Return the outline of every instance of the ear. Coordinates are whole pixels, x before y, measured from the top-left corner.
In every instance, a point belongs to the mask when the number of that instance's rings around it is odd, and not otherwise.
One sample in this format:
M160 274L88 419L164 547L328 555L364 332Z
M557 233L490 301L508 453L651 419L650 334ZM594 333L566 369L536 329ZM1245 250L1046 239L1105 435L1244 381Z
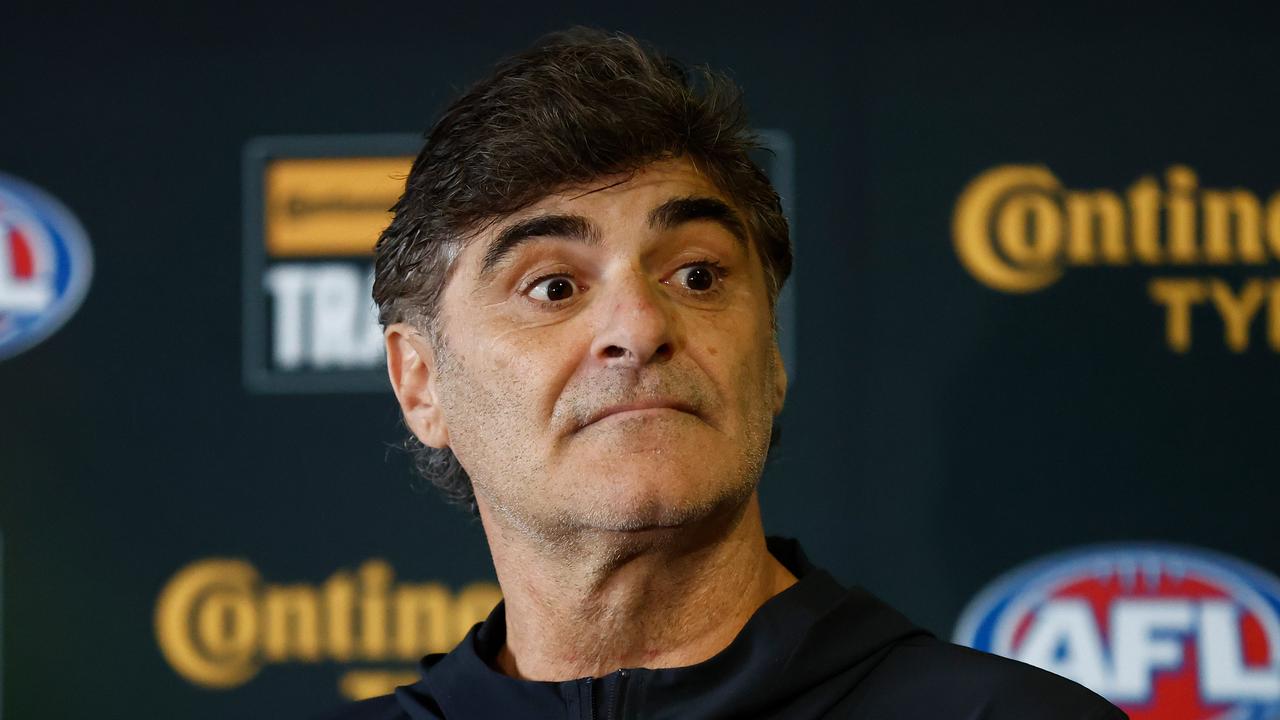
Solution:
M434 354L429 342L418 330L406 323L394 323L384 330L388 375L408 428L425 445L437 448L449 447L449 438L442 411L438 403Z
M772 351L774 356L773 368L775 391L773 413L775 417L781 413L783 408L788 385L788 379L783 359L777 342L775 340Z

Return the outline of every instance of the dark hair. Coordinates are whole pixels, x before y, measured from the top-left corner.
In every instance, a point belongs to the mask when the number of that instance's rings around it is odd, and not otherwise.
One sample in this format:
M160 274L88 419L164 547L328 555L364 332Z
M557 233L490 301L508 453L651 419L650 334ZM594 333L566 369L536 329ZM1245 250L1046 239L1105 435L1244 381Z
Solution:
M501 62L490 76L476 84L446 110L431 130L407 177L405 192L393 207L394 218L376 243L373 295L382 325L407 321L420 327L436 349L444 348L438 325L438 304L456 257L469 238L487 226L538 201L560 188L583 184L605 176L638 171L655 161L686 158L738 206L764 265L771 306L789 274L792 260L788 226L776 191L748 154L762 145L748 125L739 89L727 78L705 67L692 71L624 34L577 28L544 37L529 50ZM450 450L425 447L412 437L406 442L420 473L452 500L475 507L471 482Z

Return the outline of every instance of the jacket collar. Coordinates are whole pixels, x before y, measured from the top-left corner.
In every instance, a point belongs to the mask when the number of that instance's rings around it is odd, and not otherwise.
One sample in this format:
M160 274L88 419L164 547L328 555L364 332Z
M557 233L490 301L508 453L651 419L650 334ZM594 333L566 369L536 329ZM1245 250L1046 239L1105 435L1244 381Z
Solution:
M765 602L726 649L704 662L687 667L625 670L627 715L697 718L711 712L720 717L749 715L784 698L803 696L807 688L857 665L900 639L926 633L865 591L845 589L826 572L813 566L793 539L768 538L769 551L799 579L797 583ZM593 707L603 702L601 688L619 675L554 682L525 681L506 676L490 666L506 639L504 604L500 603L485 621L473 629L458 647L447 655L430 655L421 662L422 680L396 692L402 706L413 718L437 717L426 710L436 706L447 717L509 717L516 707L524 717L597 717Z

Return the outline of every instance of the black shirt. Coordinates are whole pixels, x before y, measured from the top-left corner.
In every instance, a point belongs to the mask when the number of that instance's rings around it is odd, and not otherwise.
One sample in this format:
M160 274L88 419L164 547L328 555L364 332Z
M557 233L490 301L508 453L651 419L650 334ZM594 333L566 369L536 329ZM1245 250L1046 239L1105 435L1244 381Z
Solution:
M389 695L350 705L330 720L544 719L593 720L829 719L834 720L1124 720L1125 714L1082 686L1032 666L940 641L864 590L843 588L827 573L810 565L795 541L770 538L769 549L799 580L796 584L764 603L725 650L704 662L683 668L622 669L603 677L554 682L519 681L494 670L491 665L505 642L505 617L502 603L450 653L426 656L421 663L422 679Z

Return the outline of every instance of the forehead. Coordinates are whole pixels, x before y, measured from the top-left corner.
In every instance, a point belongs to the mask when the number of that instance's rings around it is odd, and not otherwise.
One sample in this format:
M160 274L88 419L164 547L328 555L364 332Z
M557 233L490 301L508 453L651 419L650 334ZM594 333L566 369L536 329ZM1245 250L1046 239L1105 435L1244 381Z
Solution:
M655 207L674 197L699 197L719 199L732 208L734 204L710 179L698 172L694 165L686 160L667 160L653 163L635 172L601 177L584 184L563 187L518 211L491 223L471 237L464 250L473 252L509 227L526 219L551 214L558 214L587 217L600 227L650 220L649 214Z
M712 220L728 230L744 250L750 242L740 213L713 183L686 160L670 160L651 164L634 172L598 178L588 183L561 188L523 209L497 220L471 237L456 265L469 266L465 274L475 276L483 284L503 262L536 237L561 237L592 245L608 244L615 230L628 233L643 226L659 231L696 219Z
M672 196L696 194L702 196L719 198L729 204L728 199L710 179L698 172L694 165L686 160L668 160L651 164L635 172L599 178L589 183L563 188L547 196L519 212L503 219L498 224L549 211L570 211L596 214L605 219L611 214L623 219L631 219L635 211L647 212L652 206Z

